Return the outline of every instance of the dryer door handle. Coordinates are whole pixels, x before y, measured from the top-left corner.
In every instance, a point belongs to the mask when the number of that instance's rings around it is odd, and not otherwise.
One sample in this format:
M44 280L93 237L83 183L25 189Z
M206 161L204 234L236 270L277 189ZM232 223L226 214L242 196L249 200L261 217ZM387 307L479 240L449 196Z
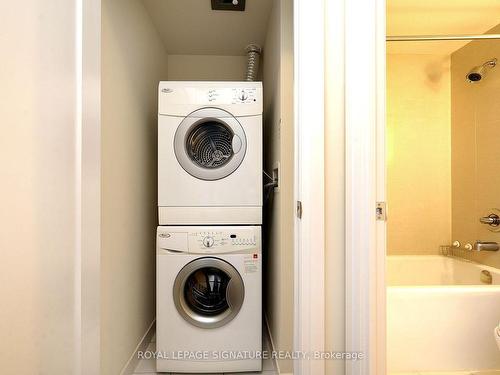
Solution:
M232 141L232 149L234 154L236 154L241 151L242 146L242 142L241 138L237 135L234 135Z
M240 282L235 282L233 278L231 278L226 288L226 300L231 310L239 310L243 304L244 296L244 285Z

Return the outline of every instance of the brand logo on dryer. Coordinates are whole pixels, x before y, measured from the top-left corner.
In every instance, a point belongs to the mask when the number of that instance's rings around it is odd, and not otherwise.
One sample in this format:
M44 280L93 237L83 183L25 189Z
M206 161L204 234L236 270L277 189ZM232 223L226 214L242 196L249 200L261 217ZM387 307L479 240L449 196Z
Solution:
M162 93L172 93L174 90L170 88L164 88L160 91L162 91Z

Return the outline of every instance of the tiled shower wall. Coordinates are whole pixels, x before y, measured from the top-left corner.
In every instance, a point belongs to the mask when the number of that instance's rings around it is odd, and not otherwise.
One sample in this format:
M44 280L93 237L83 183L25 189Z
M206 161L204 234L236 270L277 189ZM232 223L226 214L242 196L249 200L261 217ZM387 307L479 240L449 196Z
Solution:
M500 65L493 69L481 82L474 84L467 82L465 77L472 67L480 65L494 57L500 59L500 40L472 41L451 55L451 119L452 169L452 241L459 240L463 246L467 243L473 244L476 240L500 242L500 232L492 232L489 226L479 223L479 217L488 215L500 207ZM500 252L485 252L477 253L467 252L465 257L495 267L500 267ZM497 26L488 33L500 33L500 26Z
M448 245L451 237L451 183L450 66L449 55L413 54L389 54L387 64L387 180L388 214L387 247L389 255L420 254L438 254L440 245Z

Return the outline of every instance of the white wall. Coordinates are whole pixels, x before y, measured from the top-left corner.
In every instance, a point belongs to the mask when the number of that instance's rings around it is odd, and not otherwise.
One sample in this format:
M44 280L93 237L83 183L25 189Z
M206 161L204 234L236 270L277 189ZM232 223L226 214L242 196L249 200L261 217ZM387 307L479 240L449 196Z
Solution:
M157 187L156 164L157 92L158 81L167 79L167 53L142 3L137 0L103 0L102 20L102 205L101 330L101 375L118 375L155 317L155 244Z
M294 235L293 231L295 206L293 195L294 174L293 99L293 2L289 0L275 0L269 20L263 55L264 111L264 168L269 174L276 162L280 162L281 170L280 191L275 192L266 208L264 234L267 272L266 277L267 282L265 312L268 319L275 350L293 351L293 251ZM280 360L279 365L281 373L292 372L292 361Z
M168 72L169 80L188 81L240 81L244 80L246 74L247 56L226 56L204 55L174 55L170 54L168 57Z
M76 110L75 1L63 0L46 1L30 0L23 2L0 2L0 80L2 87L0 94L1 135L0 140L0 229L0 249L2 257L0 264L0 374L77 374L79 353L78 334L80 324L78 307L79 289L77 217L77 143Z

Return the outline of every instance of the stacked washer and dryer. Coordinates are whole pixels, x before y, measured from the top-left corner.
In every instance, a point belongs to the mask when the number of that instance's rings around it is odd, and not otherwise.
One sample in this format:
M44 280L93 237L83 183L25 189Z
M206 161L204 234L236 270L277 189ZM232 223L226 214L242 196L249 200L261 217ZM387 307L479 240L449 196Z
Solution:
M158 146L158 195L159 225L157 234L157 371L198 373L214 372L261 371L262 325L262 261L261 238L262 210L262 88L261 82L161 82L159 87Z

